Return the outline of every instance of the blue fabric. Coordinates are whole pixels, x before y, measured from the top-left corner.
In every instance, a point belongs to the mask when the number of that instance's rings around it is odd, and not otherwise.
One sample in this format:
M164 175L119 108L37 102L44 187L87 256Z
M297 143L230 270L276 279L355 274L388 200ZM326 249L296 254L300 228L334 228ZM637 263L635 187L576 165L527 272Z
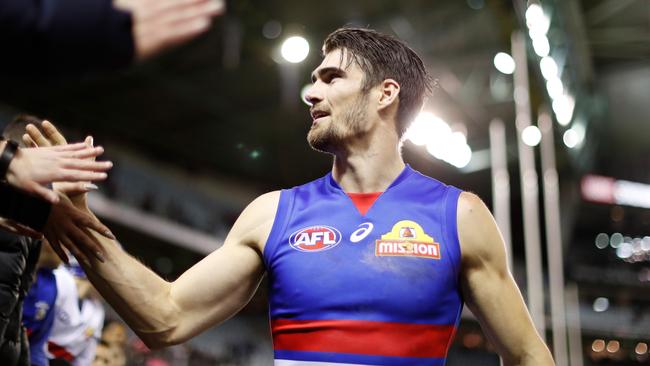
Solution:
M308 320L356 320L457 326L462 308L462 301L458 280L461 254L456 225L456 209L460 190L423 175L407 166L404 170L370 208L364 216L360 214L351 200L330 174L317 180L282 192L274 224L264 250L264 258L269 276L271 319ZM382 237L391 233L409 235L411 225L396 225L407 222L416 223L439 247L439 259L411 256L382 256L377 253ZM337 354L321 354L317 352L306 352L319 357L299 360L327 361L336 362ZM443 365L444 358L428 363L403 363L410 365ZM304 242L313 234L304 234L310 231L323 231L313 240L316 244ZM391 358L382 363L371 364L402 364ZM355 242L352 238L363 238Z
M25 299L23 306L23 323L27 329L29 341L31 362L33 366L48 366L48 360L45 351L45 345L49 336L54 320L54 308L57 295L56 279L52 270L41 268L37 273L37 277L36 281L29 291Z

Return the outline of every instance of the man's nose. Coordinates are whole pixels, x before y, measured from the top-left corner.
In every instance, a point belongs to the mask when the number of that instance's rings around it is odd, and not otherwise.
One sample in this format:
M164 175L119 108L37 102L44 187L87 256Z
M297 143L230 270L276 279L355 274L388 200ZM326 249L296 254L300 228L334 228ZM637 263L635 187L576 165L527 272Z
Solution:
M317 85L313 85L309 87L305 93L304 98L305 103L311 106L312 106L316 104L321 101L323 100L322 95L318 90L316 86Z

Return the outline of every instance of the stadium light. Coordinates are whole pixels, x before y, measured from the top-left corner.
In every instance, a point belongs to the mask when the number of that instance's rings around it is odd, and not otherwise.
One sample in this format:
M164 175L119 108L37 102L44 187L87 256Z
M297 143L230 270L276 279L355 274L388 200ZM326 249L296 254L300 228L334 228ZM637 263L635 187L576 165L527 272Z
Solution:
M527 145L532 147L537 146L540 142L542 137L541 132L537 126L532 125L525 127L522 133L522 141Z
M493 60L494 65L496 69L502 73L507 74L512 74L515 69L515 63L513 58L509 54L502 52L498 52L495 56Z
M540 61L540 67L543 77L547 80L554 78L559 77L558 68L557 64L553 58L549 56L545 56Z
M287 61L291 63L297 63L301 62L306 58L308 54L310 49L309 44L305 38L298 36L288 37L282 44L281 49L281 54L283 58Z

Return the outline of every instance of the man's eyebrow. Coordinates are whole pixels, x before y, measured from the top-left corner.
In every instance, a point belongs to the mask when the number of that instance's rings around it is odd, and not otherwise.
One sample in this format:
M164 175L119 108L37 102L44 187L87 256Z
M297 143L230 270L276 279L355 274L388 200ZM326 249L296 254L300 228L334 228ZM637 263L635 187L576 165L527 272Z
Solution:
M342 69L338 67L324 67L313 72L311 77L312 83L315 83L317 79L317 74L319 75L321 79L325 77L326 75L331 74L338 74L343 76L347 73Z

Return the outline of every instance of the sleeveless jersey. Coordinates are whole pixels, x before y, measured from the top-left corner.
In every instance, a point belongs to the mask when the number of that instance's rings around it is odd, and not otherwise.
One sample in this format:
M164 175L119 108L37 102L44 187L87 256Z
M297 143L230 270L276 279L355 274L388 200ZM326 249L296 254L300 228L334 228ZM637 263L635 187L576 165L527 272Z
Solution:
M37 273L36 280L29 290L23 304L23 323L26 329L28 336L30 351L31 366L47 366L49 363L46 353L46 343L52 327L54 319L54 308L57 295L57 289L55 276L52 269L45 268L40 268Z
M269 277L271 326L276 366L299 365L348 365L433 366L444 365L448 348L458 323L463 304L459 286L460 250L456 225L457 200L461 191L419 173L407 166L365 214L361 215L350 199L330 174L307 184L282 191L274 223L264 250L264 261Z

